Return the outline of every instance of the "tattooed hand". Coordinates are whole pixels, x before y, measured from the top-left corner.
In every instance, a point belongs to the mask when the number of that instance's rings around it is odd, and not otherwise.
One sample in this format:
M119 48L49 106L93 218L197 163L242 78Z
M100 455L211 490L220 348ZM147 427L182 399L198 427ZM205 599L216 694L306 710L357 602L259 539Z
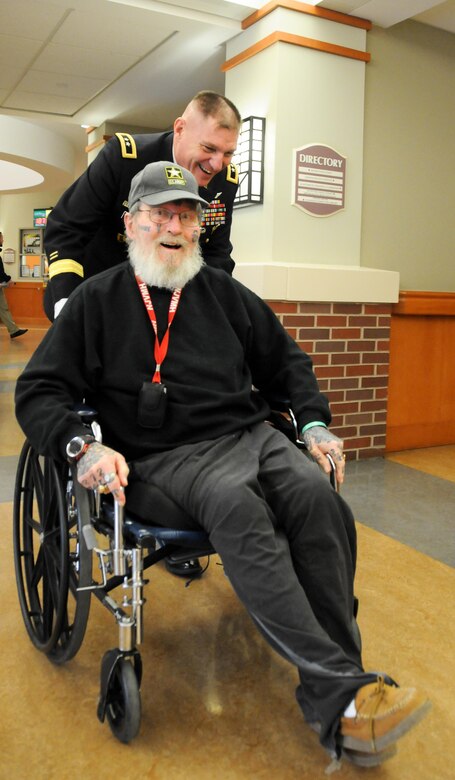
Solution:
M306 447L313 458L324 471L329 475L331 471L331 467L329 462L325 455L330 454L334 462L336 470L336 478L338 483L342 484L344 480L345 468L345 459L343 453L343 441L336 436L323 426L316 426L307 430L302 437Z
M97 442L93 442L77 464L77 472L78 480L84 487L102 492L111 492L117 502L121 505L125 504L124 488L128 483L129 468L123 456L119 453L108 447Z

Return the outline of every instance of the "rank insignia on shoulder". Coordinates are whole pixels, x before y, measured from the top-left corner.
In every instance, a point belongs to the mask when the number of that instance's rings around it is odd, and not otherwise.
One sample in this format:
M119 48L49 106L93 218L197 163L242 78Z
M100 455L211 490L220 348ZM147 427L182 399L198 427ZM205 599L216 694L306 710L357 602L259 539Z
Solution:
M119 132L115 134L118 139L120 143L121 149L122 158L137 159L137 150L135 141L132 135L125 133L119 133Z
M238 184L239 179L239 175L237 166L233 163L229 163L226 169L226 180L232 183L237 184Z

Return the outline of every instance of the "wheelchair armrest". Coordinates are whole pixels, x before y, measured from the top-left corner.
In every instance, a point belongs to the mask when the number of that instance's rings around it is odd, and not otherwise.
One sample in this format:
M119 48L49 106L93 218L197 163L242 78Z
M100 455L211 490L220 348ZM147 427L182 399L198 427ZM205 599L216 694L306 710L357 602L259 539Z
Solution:
M102 435L100 426L96 419L98 414L97 410L82 402L73 405L73 410L80 416L81 420L86 426L90 428L97 441L101 443L102 441Z
M96 419L98 412L93 408L82 402L73 405L73 409L81 418L83 422L89 423L95 419Z
M289 413L291 407L290 400L282 396L272 395L260 393L264 399L268 403L272 410L279 412L285 413Z
M265 399L271 408L270 422L298 447L303 450L310 459L311 457L303 441L299 439L298 426L289 399L272 392L262 391L255 391L260 392L261 396ZM334 461L330 455L326 454L331 467L329 476L332 487L339 493L339 486L336 477L336 469Z

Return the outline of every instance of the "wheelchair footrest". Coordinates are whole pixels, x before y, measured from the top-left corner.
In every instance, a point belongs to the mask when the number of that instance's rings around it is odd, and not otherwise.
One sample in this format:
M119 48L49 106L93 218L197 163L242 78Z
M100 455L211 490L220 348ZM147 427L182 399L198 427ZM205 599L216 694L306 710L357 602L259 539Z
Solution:
M168 555L172 558L172 563L181 563L189 560L190 559L202 558L214 553L216 552L211 546L205 547L197 546L199 547L177 547L166 545L169 551Z

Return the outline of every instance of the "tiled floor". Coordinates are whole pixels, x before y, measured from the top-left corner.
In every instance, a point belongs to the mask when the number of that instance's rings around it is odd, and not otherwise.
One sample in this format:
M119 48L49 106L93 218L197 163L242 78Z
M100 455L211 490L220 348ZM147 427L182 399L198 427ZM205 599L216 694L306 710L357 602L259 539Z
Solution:
M144 667L141 733L130 746L121 745L95 717L100 659L117 641L114 619L95 601L84 643L76 658L63 667L53 666L29 641L20 616L14 578L11 531L12 487L22 436L13 416L14 381L45 331L32 329L24 337L11 341L0 326L0 585L4 610L0 628L4 661L0 685L2 707L0 778L11 780L72 780L83 776L89 780L112 778L162 780L311 780L326 776L330 762L311 731L304 724L294 700L295 671L265 645L241 607L215 558L202 580L185 589L184 583L155 566L146 594L145 637L141 650ZM429 694L434 706L428 718L401 742L397 757L375 770L362 770L343 763L334 776L341 778L372 777L382 780L448 780L454 777L454 662L453 596L454 592L455 446L395 454L386 459L348 463L348 478L342 492L354 509L359 531L359 565L356 585L366 668L385 669L403 684L416 684Z
M455 566L455 446L448 446L391 455L385 459L381 458L347 463L347 481L343 487L343 494L353 510L357 520L448 565ZM415 456L417 452L420 456L418 461Z

